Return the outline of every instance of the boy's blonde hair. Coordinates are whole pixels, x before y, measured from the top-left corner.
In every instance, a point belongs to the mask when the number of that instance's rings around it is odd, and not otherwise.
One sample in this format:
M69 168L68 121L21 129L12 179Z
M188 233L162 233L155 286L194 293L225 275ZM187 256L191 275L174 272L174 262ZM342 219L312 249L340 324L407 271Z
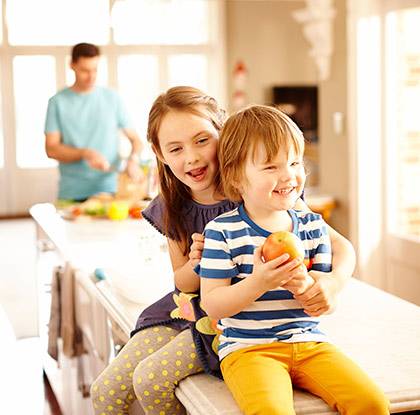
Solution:
M227 198L235 202L242 202L242 196L237 184L253 179L245 177L245 168L248 157L255 158L257 144L262 144L266 152L266 162L271 162L282 149L288 157L290 151L297 155L303 155L304 149L304 138L302 132L288 116L276 108L263 105L252 105L230 116L223 126L219 140L219 153L218 151L222 189Z

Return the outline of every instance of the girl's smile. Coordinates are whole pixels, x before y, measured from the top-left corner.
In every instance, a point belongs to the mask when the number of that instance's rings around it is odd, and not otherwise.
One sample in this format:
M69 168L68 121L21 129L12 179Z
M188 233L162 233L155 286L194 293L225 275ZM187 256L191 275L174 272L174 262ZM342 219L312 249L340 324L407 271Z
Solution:
M207 171L207 167L202 167L204 168L198 168L190 171L186 173L191 176L192 180L199 182L200 181L205 179L206 171Z
M159 142L161 150L161 155L158 155L164 163L168 165L176 177L187 186L190 188L192 198L199 203L207 204L211 204L215 203L215 178L218 171L217 153L218 133L212 123L206 118L198 116L188 112L172 112L167 113L163 118L158 133Z

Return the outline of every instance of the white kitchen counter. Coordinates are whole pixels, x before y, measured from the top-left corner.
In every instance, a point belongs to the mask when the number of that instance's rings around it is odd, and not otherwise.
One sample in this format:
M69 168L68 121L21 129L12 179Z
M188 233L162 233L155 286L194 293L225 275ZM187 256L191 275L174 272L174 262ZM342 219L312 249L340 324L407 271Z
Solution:
M369 373L390 398L392 413L414 410L420 409L420 307L398 298L355 279L351 279L341 294L339 307L334 314L322 318L321 327L329 336L332 341ZM242 414L223 382L207 374L202 374L189 377L181 382L176 392L191 415L238 415ZM127 327L127 336L134 325L141 306L136 311L137 306L121 297L105 281L98 284L101 295L108 300L109 311L115 314L122 327ZM336 414L323 400L301 390L295 390L294 402L297 415Z
M391 399L391 413L420 409L420 307L405 301L352 278L343 291L337 311L332 315L322 317L321 327L338 346L370 374ZM157 296L168 292L173 288L172 275L168 255L160 249L160 242L152 238L149 248L153 246L153 258L149 259L150 250L143 243L138 241L139 235L157 234L150 225L141 220L130 220L114 223L106 219L96 219L86 223L66 221L59 217L51 205L37 205L31 209L31 214L66 258L75 266L86 270L87 274L99 267L119 270L136 278L138 284L147 292L153 293L137 302L132 302L132 292L124 292L115 281L104 280L97 283L95 295L106 311L119 326L127 338L134 327L138 314ZM209 415L213 414L236 415L241 414L232 396L222 381L205 374L193 375L181 382L176 392L191 415ZM336 414L329 406L320 399L297 389L294 397L297 415Z
M392 413L420 409L420 307L419 307L352 278L341 294L339 307L334 314L322 318L321 327L337 345L371 375L387 394L391 401ZM236 415L241 414L232 396L223 382L209 375L200 374L183 380L177 389L177 394L192 415L199 414L213 414ZM104 281L97 284L104 305L125 331L127 339L142 306L133 303L116 293L108 283ZM297 414L337 414L326 403L310 394L296 389L295 394L295 406Z

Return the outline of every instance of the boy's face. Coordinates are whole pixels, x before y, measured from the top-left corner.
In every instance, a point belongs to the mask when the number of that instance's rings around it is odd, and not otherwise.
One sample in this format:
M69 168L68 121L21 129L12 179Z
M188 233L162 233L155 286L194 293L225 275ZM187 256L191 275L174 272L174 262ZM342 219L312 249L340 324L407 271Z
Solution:
M302 159L302 155L296 155L292 150L287 157L286 153L280 150L275 159L270 162L266 163L266 152L262 145L258 143L255 153L255 159L249 154L245 168L245 177L248 179L238 186L241 192L244 203L246 208L249 213L254 212L261 215L293 208L304 187L306 177Z

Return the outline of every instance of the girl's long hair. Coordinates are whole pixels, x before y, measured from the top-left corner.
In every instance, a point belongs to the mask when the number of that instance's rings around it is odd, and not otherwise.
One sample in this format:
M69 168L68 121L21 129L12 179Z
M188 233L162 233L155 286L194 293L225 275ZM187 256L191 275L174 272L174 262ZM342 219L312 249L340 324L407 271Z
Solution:
M177 86L160 95L154 102L149 113L147 136L148 143L151 143L158 155L162 155L158 134L163 117L170 112L189 113L206 119L210 121L219 133L227 116L225 111L220 108L216 100L197 88L185 86ZM188 252L190 237L187 220L182 212L182 208L186 201L191 199L190 188L175 177L169 166L165 164L157 157L157 164L160 188L160 194L163 200L165 209L162 219L166 235L171 235L179 242L185 256ZM220 175L215 178L217 187L220 185Z

